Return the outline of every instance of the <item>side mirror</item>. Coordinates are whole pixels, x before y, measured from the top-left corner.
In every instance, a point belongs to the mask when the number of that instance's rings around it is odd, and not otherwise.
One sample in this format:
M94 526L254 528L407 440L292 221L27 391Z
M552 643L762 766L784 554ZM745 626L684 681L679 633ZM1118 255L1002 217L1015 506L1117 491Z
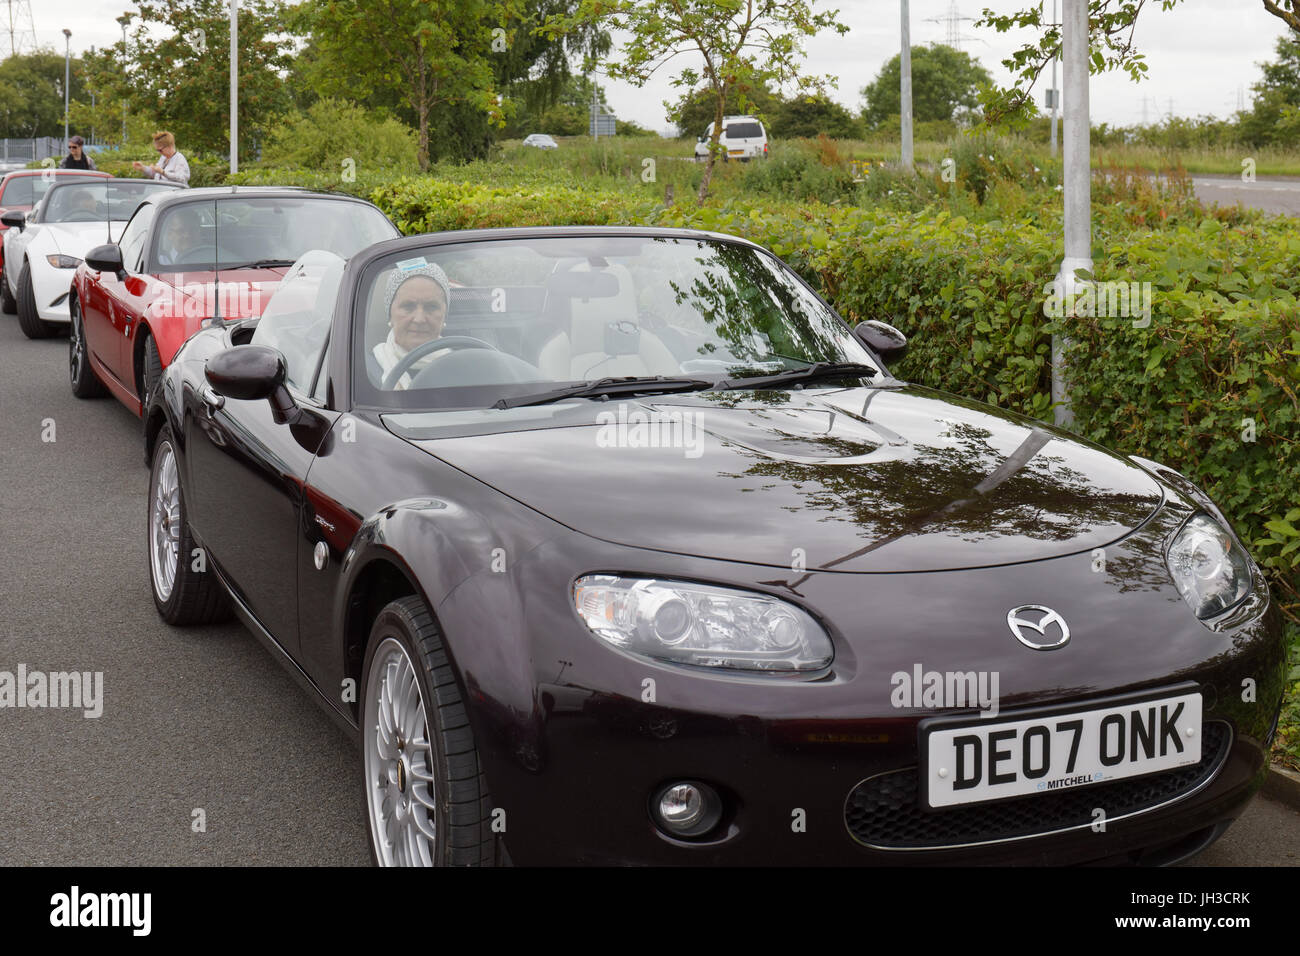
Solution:
M26 213L16 210L7 211L0 216L0 222L6 226L12 228L17 228L20 232L24 230L26 219Z
M278 350L265 346L248 344L234 346L211 357L205 365L205 378L214 391L225 397L238 400L254 400L267 399L271 403L274 420L280 424L290 423L297 418L298 409L285 385L286 369L284 357Z
M903 357L907 350L907 337L892 325L876 320L869 320L857 324L853 329L854 337L873 351L889 366Z
M119 280L124 280L127 274L124 268L120 247L115 244L111 243L97 246L88 251L85 257L87 267L96 271L113 273Z

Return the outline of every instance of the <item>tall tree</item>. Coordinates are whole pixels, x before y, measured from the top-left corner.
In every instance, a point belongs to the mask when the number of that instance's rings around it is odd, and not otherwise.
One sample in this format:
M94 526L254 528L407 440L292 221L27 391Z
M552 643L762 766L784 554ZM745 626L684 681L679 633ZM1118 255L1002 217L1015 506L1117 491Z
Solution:
M316 75L317 93L365 102L374 97L387 98L411 112L417 132L418 161L422 170L429 167L431 120L436 113L455 122L441 132L458 140L453 149L463 152L486 135L487 121L502 119L492 60L494 44L508 48L510 38L505 23L519 19L516 0L305 0L293 22L310 35L321 63Z
M140 0L130 46L130 109L156 118L175 134L181 150L223 154L228 150L230 118L229 109L230 31L229 8L225 0ZM288 65L288 40L281 35L282 6L275 0L241 0L238 19L239 93L239 128L242 151L259 143L290 104L281 73Z
M1263 78L1252 87L1255 95L1251 110L1239 115L1239 131L1242 139L1253 145L1294 144L1300 136L1300 35L1285 35L1278 38L1276 46L1277 60L1262 64Z
M943 44L911 47L912 89L913 116L917 122L953 120L962 110L973 112L978 105L980 89L992 83L992 76L972 55ZM866 103L863 114L868 126L874 128L900 113L900 55L896 55L884 65L873 81L862 90Z
M46 49L31 53L11 56L0 62L0 136L20 138L63 135L65 54ZM73 60L71 66L71 92L73 99L81 96L83 88L83 72L80 60Z
M701 69L685 68L671 81L675 87L689 92L700 85L709 91L714 100L713 130L709 155L699 189L699 200L706 198L718 154L724 108L731 91L796 83L799 90L824 90L828 77L799 76L797 67L803 56L802 41L826 28L845 34L849 28L835 20L838 11L813 13L814 0L582 0L574 15L550 17L546 26L551 35L564 34L597 22L630 35L618 58L605 62L606 75L642 86L667 62L686 53L702 59ZM741 97L742 111L747 102Z

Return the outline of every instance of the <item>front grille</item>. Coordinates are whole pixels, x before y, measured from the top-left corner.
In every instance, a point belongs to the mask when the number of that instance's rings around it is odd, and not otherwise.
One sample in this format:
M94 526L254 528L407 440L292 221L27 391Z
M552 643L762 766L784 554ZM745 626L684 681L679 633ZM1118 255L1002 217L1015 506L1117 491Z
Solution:
M1202 758L1199 763L1174 770L1081 788L1027 796L991 803L929 812L921 808L917 767L886 773L861 782L849 793L845 809L845 822L854 840L874 848L904 850L949 847L1017 839L1092 825L1094 808L1103 807L1108 821L1140 813L1189 795L1213 778L1226 758L1233 737L1230 726L1216 720L1203 725Z

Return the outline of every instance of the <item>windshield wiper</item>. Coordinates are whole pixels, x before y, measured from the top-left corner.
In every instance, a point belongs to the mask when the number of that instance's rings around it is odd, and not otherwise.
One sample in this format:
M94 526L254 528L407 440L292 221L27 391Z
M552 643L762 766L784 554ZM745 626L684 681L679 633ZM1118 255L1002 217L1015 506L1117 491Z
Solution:
M223 271L230 270L281 267L285 267L292 266L296 260L272 259L262 259L256 261L235 265L218 265L219 270Z
M736 389L757 390L775 388L799 384L819 379L853 377L874 377L879 373L876 368L866 364L846 362L817 362L805 368L761 376L756 376L720 381L714 387L719 390L732 390Z
M644 376L640 377L609 377L565 387L542 393L500 399L491 407L499 409L505 409L551 403L572 397L595 397L622 394L657 393L663 394L703 390L715 387L713 382L702 379L680 378L669 378L662 376Z

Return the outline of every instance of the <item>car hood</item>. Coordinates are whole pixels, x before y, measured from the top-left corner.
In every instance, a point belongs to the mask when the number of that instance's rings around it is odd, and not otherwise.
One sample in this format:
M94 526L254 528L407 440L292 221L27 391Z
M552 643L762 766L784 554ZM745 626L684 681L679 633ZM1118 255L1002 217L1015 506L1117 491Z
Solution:
M50 240L60 253L84 258L84 253L95 246L117 241L127 221L93 222L61 223L42 223L28 228L38 228L47 233Z
M1044 559L1103 547L1144 524L1164 499L1155 479L1126 458L1035 420L921 387L893 387L789 391L696 393L645 400L572 403L510 410L384 415L389 429L452 465L577 531L619 544L719 559L792 568L853 572L920 571L980 567Z
M269 268L192 272L161 272L154 275L155 279L176 290L175 300L206 317L212 315L218 303L222 319L238 319L260 316L271 296L278 288L288 267Z

